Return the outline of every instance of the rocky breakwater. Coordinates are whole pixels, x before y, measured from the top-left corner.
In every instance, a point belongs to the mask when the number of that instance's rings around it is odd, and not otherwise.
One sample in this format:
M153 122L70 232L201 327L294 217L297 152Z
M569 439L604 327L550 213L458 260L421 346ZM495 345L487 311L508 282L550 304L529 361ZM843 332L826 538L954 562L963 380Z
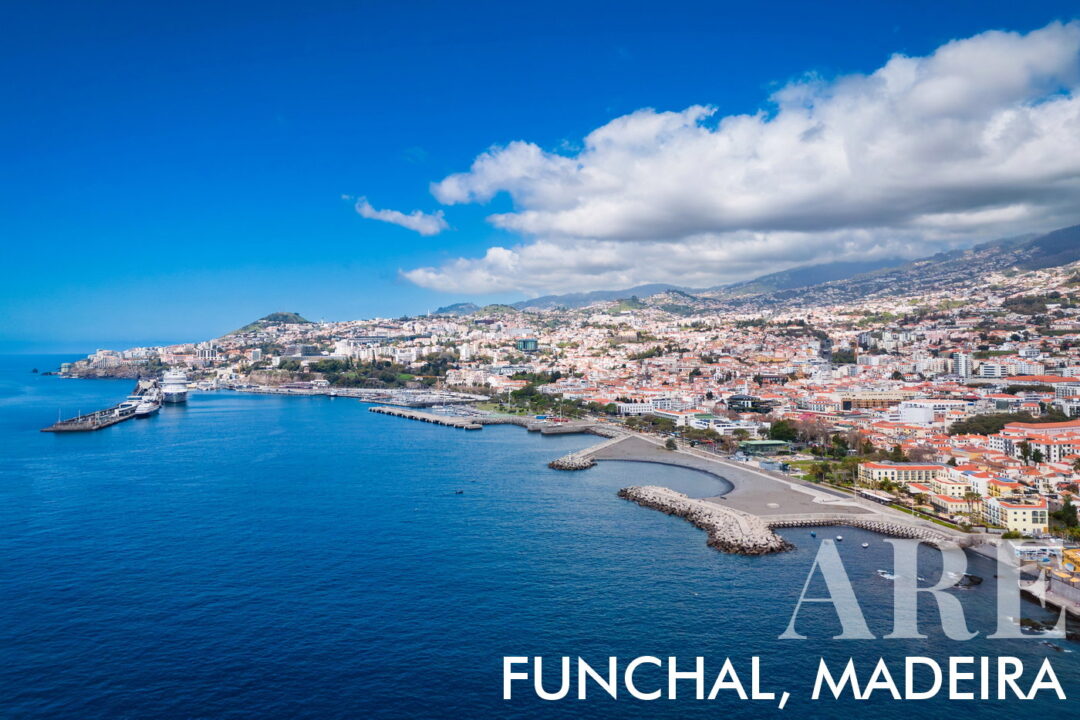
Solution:
M965 545L971 544L972 538L963 536L957 533L951 534L929 527L909 523L877 515L867 516L851 515L819 516L794 518L785 516L767 518L768 525L772 528L808 527L840 525L868 530L884 535L901 538L914 539L938 546L954 544Z
M759 555L785 551L794 548L791 544L773 532L769 525L756 516L734 510L708 501L693 499L683 494L667 488L654 486L633 486L618 491L618 496L643 506L685 519L708 534L707 545L723 552L747 555Z
M572 453L549 462L548 466L553 469L562 470L583 470L593 467L597 462L589 455L578 453Z

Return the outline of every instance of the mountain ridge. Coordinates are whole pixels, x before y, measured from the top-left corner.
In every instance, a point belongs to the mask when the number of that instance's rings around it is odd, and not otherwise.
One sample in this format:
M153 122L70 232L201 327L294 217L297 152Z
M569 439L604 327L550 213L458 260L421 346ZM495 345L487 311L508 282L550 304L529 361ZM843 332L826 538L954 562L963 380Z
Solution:
M911 260L897 258L812 264L766 274L750 280L707 288L696 289L663 283L649 283L623 289L547 295L510 304L516 310L564 308L574 309L600 302L647 298L674 292L721 309L735 309L749 305L772 306L802 304L811 305L853 301L864 298L930 290L970 281L973 276L1014 268L1024 271L1067 265L1080 259L1080 224L1042 233L1034 233L991 240L962 249L944 251ZM467 315L483 308L474 303L457 303L437 310L435 314Z

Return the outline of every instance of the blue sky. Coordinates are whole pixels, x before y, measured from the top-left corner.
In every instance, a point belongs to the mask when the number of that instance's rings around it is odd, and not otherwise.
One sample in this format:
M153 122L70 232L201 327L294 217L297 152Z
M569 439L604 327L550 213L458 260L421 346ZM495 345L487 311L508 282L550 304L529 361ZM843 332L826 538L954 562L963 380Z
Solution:
M459 282L449 274L492 271L470 264L494 247L520 248L552 233L551 207L534 198L553 191L521 173L492 188L491 197L434 197L430 185L468 169L480 152L518 140L573 159L590 131L643 108L679 113L695 105L711 105L712 120L689 119L690 125L770 107L770 96L808 73L823 80L880 69L894 53L925 56L949 41L996 29L1025 33L1076 16L1075 2L875 3L418 3L330 2L296 3L22 3L6 7L0 38L5 112L0 113L0 351L76 350L204 339L277 309L330 320L418 313L460 300L496 301L582 286L590 270L579 262L566 284L548 279L561 268L514 269L519 275ZM352 204L363 196L377 209L443 213L449 229L429 236L358 215ZM536 209L546 226L535 231L493 224L489 216ZM597 270L598 287L617 279L662 279L623 270ZM574 251L588 253L592 239L573 229ZM669 242L680 231L662 227L646 242Z

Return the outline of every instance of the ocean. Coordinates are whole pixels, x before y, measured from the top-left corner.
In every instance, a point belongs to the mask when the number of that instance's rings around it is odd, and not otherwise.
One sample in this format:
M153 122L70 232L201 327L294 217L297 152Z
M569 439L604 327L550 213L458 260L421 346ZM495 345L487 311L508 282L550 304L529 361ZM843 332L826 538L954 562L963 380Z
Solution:
M975 588L957 591L977 638L963 643L942 637L932 605L922 606L926 640L841 641L830 605L803 608L797 627L808 640L781 640L822 538L844 535L838 547L871 630L880 638L891 630L892 584L876 571L891 568L891 548L879 535L850 528L786 531L796 550L764 557L726 556L705 546L705 535L685 521L616 498L620 486L660 483L698 497L724 492L723 481L690 470L612 461L578 473L550 470L547 461L599 441L593 436L540 436L509 425L468 432L369 413L367 404L349 400L193 392L188 403L93 433L53 434L38 431L58 418L114 404L131 390L131 380L65 380L30 372L56 369L65 356L2 356L0 365L0 718L646 718L806 716L835 719L870 710L878 718L939 717L976 702L895 701L879 691L869 702L808 699L821 656L837 671L850 656L865 679L880 656L899 674L905 656L1016 656L1025 662L1028 679L1047 656L1066 691L1080 691L1080 645L1065 640L986 640L994 628L994 569L988 560L972 556L970 570L987 580ZM525 681L515 684L513 700L502 700L502 657L544 655L554 690L559 656L581 657L601 669L609 656L706 657L710 680L728 656L749 690L750 656L761 657L763 689L792 693L785 711L766 701L741 701L728 691L713 701L695 701L687 684L677 700L610 699L592 685L589 700L541 701ZM980 718L1069 710L1069 704L1044 693L1032 701L977 701ZM637 676L643 689L664 685L659 671L645 667ZM1045 621L1052 614L1026 601L1024 615ZM925 549L926 576L934 581L936 551Z

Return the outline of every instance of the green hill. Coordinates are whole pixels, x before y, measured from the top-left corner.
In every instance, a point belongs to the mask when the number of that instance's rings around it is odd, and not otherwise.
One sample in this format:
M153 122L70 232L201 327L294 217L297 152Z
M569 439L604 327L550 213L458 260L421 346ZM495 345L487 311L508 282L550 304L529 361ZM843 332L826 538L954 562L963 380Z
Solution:
M291 312L273 312L229 334L239 334L260 331L271 325L278 324L310 324L312 321L306 319L297 313Z

